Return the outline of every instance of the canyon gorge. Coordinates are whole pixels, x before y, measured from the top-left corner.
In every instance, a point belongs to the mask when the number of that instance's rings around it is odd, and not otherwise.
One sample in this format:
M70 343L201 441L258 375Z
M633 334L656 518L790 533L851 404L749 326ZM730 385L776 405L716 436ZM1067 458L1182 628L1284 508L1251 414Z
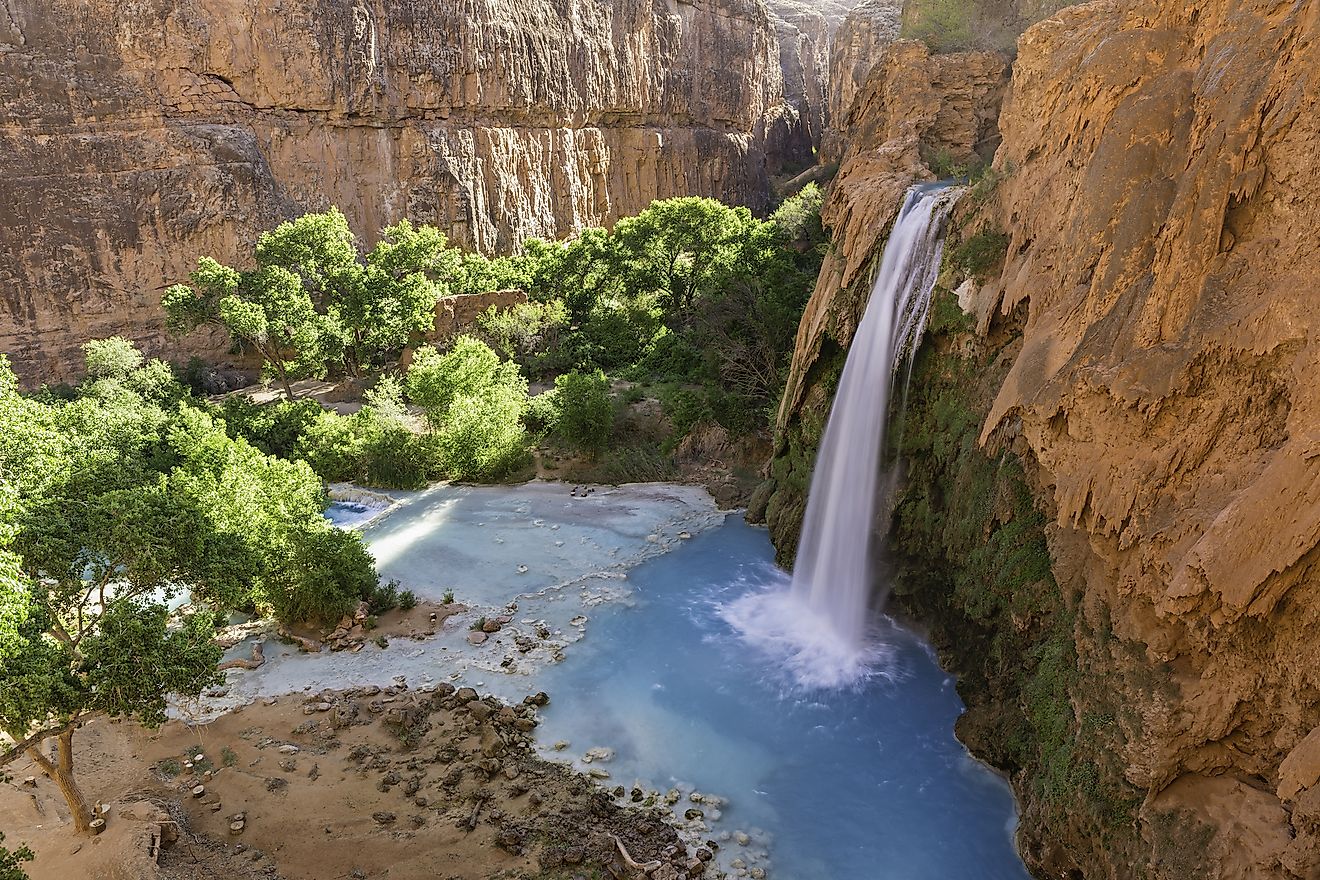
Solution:
M766 524L781 566L793 565L817 448L888 235L910 186L958 176L968 185L952 214L925 340L905 392L894 396L889 446L901 487L876 520L892 613L928 634L966 706L956 731L971 752L1007 777L1018 802L1017 849L1034 876L1064 880L1320 878L1320 658L1312 634L1320 622L1320 426L1319 209L1309 195L1320 175L1320 4L1306 0L1099 0L1075 5L1028 0L979 3L967 46L918 39L923 4L891 0L468 0L459 4L409 0L187 0L0 2L0 349L31 385L78 379L84 341L117 333L170 360L232 361L228 337L204 332L182 341L166 333L160 291L186 278L202 254L240 262L261 231L302 212L337 205L366 242L401 217L434 224L460 245L485 254L512 253L528 237L562 238L636 213L656 199L703 194L765 214L805 179L821 180L829 247L794 342L748 521Z

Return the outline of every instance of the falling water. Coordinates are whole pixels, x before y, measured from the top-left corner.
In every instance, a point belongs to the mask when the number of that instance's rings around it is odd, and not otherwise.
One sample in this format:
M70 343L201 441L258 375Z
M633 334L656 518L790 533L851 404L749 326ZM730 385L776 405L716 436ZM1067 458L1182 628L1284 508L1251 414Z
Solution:
M874 583L872 537L878 511L883 510L882 488L890 483L880 471L891 394L899 367L915 353L925 328L931 295L940 267L946 219L961 191L937 186L918 186L909 191L888 240L865 313L852 342L816 462L791 588L786 592L747 596L725 607L724 616L752 641L774 651L790 651L786 661L799 681L810 686L838 686L865 675L884 647L868 641Z

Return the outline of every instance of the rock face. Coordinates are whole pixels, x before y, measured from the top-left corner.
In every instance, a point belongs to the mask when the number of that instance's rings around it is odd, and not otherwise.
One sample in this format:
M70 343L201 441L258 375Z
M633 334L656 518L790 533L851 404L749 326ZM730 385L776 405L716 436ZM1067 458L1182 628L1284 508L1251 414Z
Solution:
M839 162L849 143L843 133L846 117L855 97L864 88L871 71L884 56L884 48L900 38L903 0L864 0L849 12L835 33L828 60L828 80L827 119L836 127L825 135L821 149L821 160L827 164Z
M1312 38L1315 12L1269 2L1213 2L1099 3L1066 11L1025 34L1001 125L1005 142L995 164L1012 171L999 186L987 217L1011 236L1002 275L979 293L980 310L1029 306L1021 349L983 426L982 441L1003 430L1020 433L1037 465L1053 518L1049 538L1062 588L1079 596L1077 650L1081 663L1105 670L1142 723L1124 725L1119 743L1127 781L1145 792L1143 834L1155 840L1158 815L1182 811L1216 832L1197 877L1313 877L1320 868L1314 736L1320 721L1320 656L1313 634L1320 622L1320 303L1317 297L1320 210L1306 192L1319 175L1320 50ZM1154 692L1131 687L1136 672L1157 678ZM1112 628L1107 643L1091 634Z
M791 142L774 28L760 0L703 0L655 3L644 0L478 0L462 4L393 0L356 3L297 0L274 5L246 0L120 3L109 0L9 0L0 11L0 134L4 147L0 165L0 346L28 379L53 380L69 376L85 339L119 332L135 337L153 354L167 348L156 301L163 286L183 278L201 253L235 261L248 252L256 232L290 214L337 204L364 237L400 217L438 224L461 243L488 252L512 249L528 235L554 236L639 210L655 198L699 193L759 208L768 200L767 151Z
M1313 8L1254 0L1103 0L1060 11L1021 37L994 173L964 205L940 291L942 307L918 376L939 399L913 399L913 482L899 508L895 553L935 564L898 598L923 616L963 680L970 711L959 731L974 749L1009 772L1023 804L1022 852L1040 876L1084 878L1312 878L1320 873L1320 647L1320 385L1320 321L1316 320L1320 210L1308 194L1320 171L1320 61ZM868 264L913 154L896 148L859 155L853 140L828 208L838 254L809 307L781 416L781 445L763 501L783 555L795 540L805 468L858 309L847 286ZM962 324L951 292L971 275L960 296L974 316ZM972 243L994 251L971 272ZM1042 569L1027 552L1037 542L1048 548Z

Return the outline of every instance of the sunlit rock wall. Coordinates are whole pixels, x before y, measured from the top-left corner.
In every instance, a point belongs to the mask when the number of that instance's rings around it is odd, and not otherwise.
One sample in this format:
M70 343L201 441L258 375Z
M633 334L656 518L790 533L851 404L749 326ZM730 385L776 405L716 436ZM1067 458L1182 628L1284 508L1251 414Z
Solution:
M439 224L458 242L488 252L510 250L528 235L553 236L635 212L656 198L699 193L761 209L769 198L767 150L790 142L776 34L761 0L477 0L463 4L408 0L291 0L276 4L254 0L7 0L0 9L0 344L29 382L56 380L76 373L81 341L122 332L156 352L181 353L164 335L157 300L162 287L183 279L201 253L240 262L259 230L290 214L337 204L364 237L402 217ZM214 338L200 348L215 355L224 346Z
M962 210L955 244L986 232L1008 236L981 281L961 290L973 331L937 340L954 374L961 346L988 353L984 373L965 380L968 402L985 416L969 434L994 467L1007 450L1023 468L1052 558L1048 622L1014 609L1030 596L993 596L966 570L958 592L948 588L952 570L933 573L925 606L969 676L979 730L965 730L980 755L1041 753L1007 769L1024 804L1023 853L1041 876L1077 878L1312 878L1320 875L1320 568L1320 269L1320 217L1310 191L1320 174L1320 55L1314 6L1256 0L1100 0L1057 12L1023 34L999 125L1003 140L991 176ZM780 445L761 504L784 556L791 554L817 436L858 311L857 290L915 161L910 139L851 135L827 210L836 250L805 317L780 419ZM993 479L971 501L987 505L991 532L1018 517ZM907 107L904 65L878 91L874 107ZM1015 649L1013 656L971 656L982 637ZM872 112L868 130L883 133L898 117ZM998 602L1010 608L986 631L986 615ZM948 409L934 423L941 431L963 415ZM1039 742L1008 742L1024 729ZM932 491L966 492L952 481Z

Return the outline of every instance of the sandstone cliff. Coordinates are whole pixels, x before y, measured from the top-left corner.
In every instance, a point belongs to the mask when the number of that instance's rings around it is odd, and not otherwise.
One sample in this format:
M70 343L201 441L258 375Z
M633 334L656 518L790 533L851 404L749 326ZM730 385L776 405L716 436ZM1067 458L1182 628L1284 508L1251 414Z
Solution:
M1318 216L1309 192L1319 171L1317 8L1252 0L1101 0L1061 11L1021 37L994 171L964 203L906 427L912 477L898 513L895 553L912 568L900 577L899 604L922 616L962 680L970 711L959 730L976 752L1009 771L1023 804L1022 851L1041 877L1308 878L1320 876L1320 659L1313 634L1320 619L1320 325L1316 318ZM915 154L885 133L903 89L888 85L870 113L853 104L849 149L827 209L837 248L800 331L771 479L760 495L783 555L790 554L815 438L858 310L855 295ZM975 318L959 319L952 287Z
M0 345L27 379L47 381L67 377L83 340L116 332L134 336L153 354L168 349L156 302L162 286L182 279L201 253L238 261L259 230L292 213L337 204L364 236L403 216L439 225L460 243L487 251L507 250L529 235L553 236L639 210L655 198L698 193L761 208L768 198L768 155L792 142L793 111L784 104L777 38L761 0L478 0L460 4L397 0L297 0L274 5L253 0L151 0L129 4L104 0L9 0L0 7Z
M903 0L864 0L851 10L838 27L831 42L828 63L827 121L832 126L823 137L821 145L821 161L829 165L839 162L848 145L845 139L848 112L859 91L864 87L872 69L884 56L884 48L900 38Z

